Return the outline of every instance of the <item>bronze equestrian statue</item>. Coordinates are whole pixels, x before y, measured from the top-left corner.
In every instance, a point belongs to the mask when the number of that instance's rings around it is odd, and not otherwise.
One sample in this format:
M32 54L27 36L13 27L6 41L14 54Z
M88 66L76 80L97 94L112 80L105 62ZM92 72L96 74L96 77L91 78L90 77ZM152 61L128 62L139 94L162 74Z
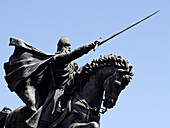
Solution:
M47 54L33 47L22 40L13 38L10 39L10 45L15 46L15 50L8 61L4 65L6 73L5 78L8 84L9 89L18 95L27 106L22 106L13 111L6 113L6 128L84 128L82 127L91 128L100 128L100 113L104 113L107 108L113 108L120 93L130 81L132 77L132 65L125 59L119 56L112 55L101 57L82 67L78 71L78 65L74 60L82 56L96 47L97 41L88 45L78 48L71 52L70 48L71 44L67 37L63 36L58 43L58 48L56 54ZM102 101L105 108L105 110L101 110ZM105 91L105 99L102 98Z
M78 69L78 65L74 60L88 53L92 49L95 51L98 46L145 20L160 11L154 13L102 41L95 41L95 42L78 48L71 52L71 45L69 40L65 35L59 40L56 54L48 54L41 51L21 40L20 39L10 38L10 45L16 47L8 62L4 64L5 73L6 73L5 79L11 92L15 92L22 100L26 106L21 106L12 111L12 110L6 107L0 112L0 128L22 128L100 128L100 114L104 114L107 110L114 107L120 93L129 83L133 75L132 70L132 66L128 61L128 60L120 56L112 55L104 56L92 61L90 64L87 64ZM104 108L101 108L102 103Z

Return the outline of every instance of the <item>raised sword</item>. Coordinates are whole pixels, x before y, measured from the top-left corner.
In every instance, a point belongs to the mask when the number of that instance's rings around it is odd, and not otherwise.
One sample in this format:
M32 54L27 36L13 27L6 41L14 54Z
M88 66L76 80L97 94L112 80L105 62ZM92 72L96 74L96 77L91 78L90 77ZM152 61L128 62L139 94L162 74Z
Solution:
M100 39L100 40L95 41L96 43L96 47L95 45L94 52L97 48L97 47L111 39L116 36L131 28L136 25L147 19L152 16L159 12L160 10L157 11L144 18L133 24L122 30L107 38L101 41L100 42L101 38Z

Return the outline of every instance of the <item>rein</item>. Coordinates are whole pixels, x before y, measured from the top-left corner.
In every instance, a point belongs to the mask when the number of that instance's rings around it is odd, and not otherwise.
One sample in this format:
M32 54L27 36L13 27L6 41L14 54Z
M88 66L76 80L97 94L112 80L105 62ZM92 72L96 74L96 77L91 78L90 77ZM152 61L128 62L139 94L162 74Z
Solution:
M99 111L99 113L104 114L106 111L107 113L107 108L105 107L101 108L100 106L96 107L92 107L90 106L85 98L86 97L84 97L79 93L77 92L75 96L77 100L84 104L89 111L95 111L95 112ZM104 101L104 99L101 99L101 101ZM85 100L82 100L83 99Z

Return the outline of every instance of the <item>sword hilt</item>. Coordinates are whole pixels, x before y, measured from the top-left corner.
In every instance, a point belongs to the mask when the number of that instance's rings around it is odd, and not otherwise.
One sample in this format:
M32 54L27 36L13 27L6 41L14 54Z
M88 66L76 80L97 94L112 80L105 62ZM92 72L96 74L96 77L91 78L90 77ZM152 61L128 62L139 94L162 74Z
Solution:
M95 46L93 50L94 51L97 49L101 42L102 38L100 36L99 40L97 40L93 43L95 43Z

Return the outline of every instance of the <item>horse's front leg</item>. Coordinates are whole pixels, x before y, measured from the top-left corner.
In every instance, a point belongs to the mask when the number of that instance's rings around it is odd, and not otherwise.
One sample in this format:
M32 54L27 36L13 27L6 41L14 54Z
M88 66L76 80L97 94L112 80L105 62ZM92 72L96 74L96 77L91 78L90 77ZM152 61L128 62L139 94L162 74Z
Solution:
M97 123L93 121L94 122L84 123L75 123L71 124L69 128L99 128L99 127L98 123Z

